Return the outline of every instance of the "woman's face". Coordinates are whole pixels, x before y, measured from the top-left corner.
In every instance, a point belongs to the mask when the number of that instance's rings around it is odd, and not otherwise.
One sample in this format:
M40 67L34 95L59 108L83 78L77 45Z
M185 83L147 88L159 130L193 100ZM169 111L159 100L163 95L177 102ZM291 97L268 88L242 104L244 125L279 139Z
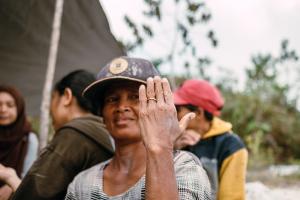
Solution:
M66 117L63 111L64 110L63 106L62 97L59 93L58 91L53 91L52 96L50 108L50 112L52 119L52 123L55 130L59 129L62 126L66 123Z
M193 112L184 106L176 106L177 112L177 116L178 120L180 120L187 114L191 112ZM197 117L195 117L196 118L194 118L189 122L187 128L185 129L192 129L197 130L198 124L199 126L199 121L197 121ZM196 113L195 111L196 115L197 116L197 112Z
M16 121L17 117L17 108L16 103L13 97L13 96L6 92L0 92L0 125L3 126L9 125Z
M127 81L122 81L124 82L113 84L107 89L104 96L104 103L102 112L105 123L108 130L116 141L126 139L128 142L129 138L131 142L133 140L141 141L140 130L138 121L139 115L139 92L138 92L140 84L138 83Z

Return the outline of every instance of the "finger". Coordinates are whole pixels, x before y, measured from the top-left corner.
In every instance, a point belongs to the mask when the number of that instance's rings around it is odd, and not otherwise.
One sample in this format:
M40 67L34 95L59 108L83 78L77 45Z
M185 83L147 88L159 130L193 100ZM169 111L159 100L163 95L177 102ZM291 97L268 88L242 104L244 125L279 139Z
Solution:
M196 116L195 113L191 112L183 116L179 123L179 125L181 133L183 133L187 127L190 121Z
M139 88L139 100L140 110L145 110L147 106L147 101L146 90L145 85L141 85Z
M163 78L162 81L163 91L164 97L166 104L170 105L174 105L173 101L173 97L172 93L168 80L165 78Z
M154 110L155 108L156 102L157 101L153 99L156 99L155 95L154 82L153 77L152 79L151 77L147 79L147 84L146 88L147 98L148 101L147 102L148 107L150 110Z
M147 94L147 98L156 98L155 95L154 85L154 81L152 77L148 78L147 81L146 90Z
M155 90L155 94L157 101L158 104L163 104L165 101L164 102L163 91L161 79L159 76L155 76L154 79Z

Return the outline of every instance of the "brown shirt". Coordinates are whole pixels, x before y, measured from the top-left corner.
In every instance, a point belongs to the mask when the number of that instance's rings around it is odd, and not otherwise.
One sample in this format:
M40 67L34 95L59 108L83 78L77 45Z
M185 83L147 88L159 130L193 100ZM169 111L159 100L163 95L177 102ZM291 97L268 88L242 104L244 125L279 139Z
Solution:
M46 148L42 150L41 154L22 181L18 189L12 199L15 200L25 199L44 200L57 200L64 199L69 184L78 173L96 164L108 159L113 155L113 151L110 142L108 134L99 117L93 116L74 119L56 132L53 139Z

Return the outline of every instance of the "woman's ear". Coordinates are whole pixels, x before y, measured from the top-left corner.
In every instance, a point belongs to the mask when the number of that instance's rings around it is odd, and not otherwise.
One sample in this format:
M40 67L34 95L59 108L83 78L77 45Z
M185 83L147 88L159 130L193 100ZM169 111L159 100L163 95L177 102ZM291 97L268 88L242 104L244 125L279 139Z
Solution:
M65 88L63 98L63 105L66 106L70 105L72 101L73 97L72 90L69 88Z

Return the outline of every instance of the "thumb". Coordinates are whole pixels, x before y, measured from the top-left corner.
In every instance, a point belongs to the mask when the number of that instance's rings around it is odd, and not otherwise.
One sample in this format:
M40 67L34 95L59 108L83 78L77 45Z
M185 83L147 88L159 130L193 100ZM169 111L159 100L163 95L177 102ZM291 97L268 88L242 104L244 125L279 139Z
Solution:
M181 134L184 132L188 125L190 121L194 118L195 118L196 114L192 112L190 112L183 116L179 123L180 130Z

